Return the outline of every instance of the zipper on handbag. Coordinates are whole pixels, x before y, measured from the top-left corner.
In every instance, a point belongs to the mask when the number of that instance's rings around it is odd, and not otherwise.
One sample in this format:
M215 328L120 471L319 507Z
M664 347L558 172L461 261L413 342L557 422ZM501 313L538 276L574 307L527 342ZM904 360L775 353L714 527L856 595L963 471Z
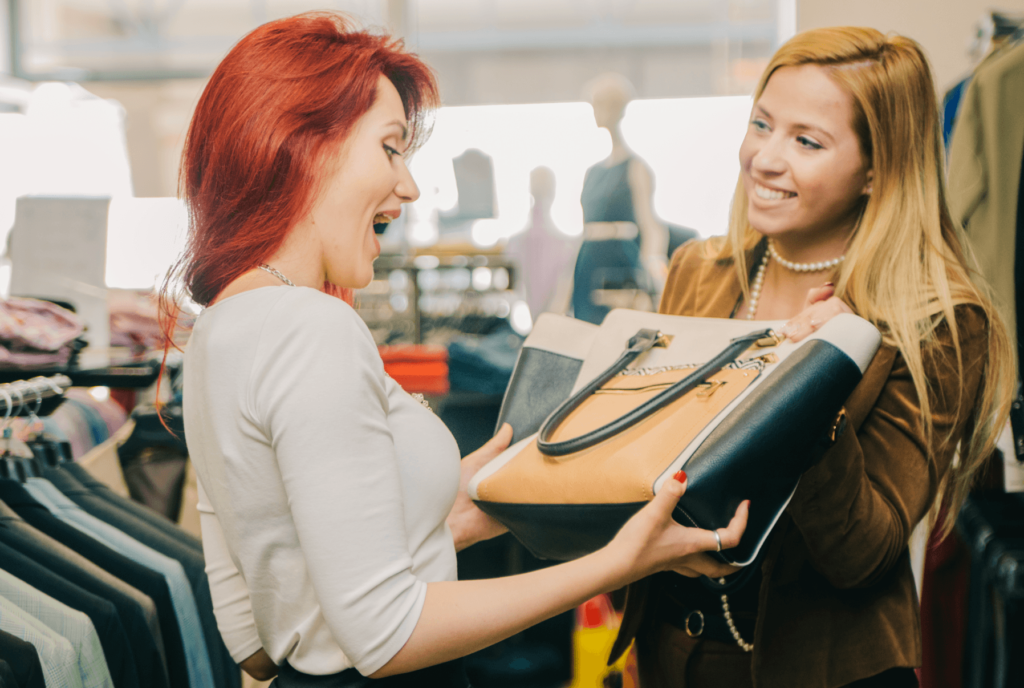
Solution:
M701 390L695 395L699 398L709 398L717 391L726 384L726 381L716 380L710 380L698 386Z

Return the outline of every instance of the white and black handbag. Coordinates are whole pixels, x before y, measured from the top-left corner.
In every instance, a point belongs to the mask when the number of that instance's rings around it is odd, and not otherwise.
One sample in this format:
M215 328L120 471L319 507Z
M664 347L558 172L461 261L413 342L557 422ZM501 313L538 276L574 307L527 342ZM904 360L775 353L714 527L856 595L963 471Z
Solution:
M794 343L776 335L780 323L662 315L630 310L613 310L599 327L556 316L542 317L525 343L505 396L499 422L509 421L514 427L513 444L474 476L468 491L480 508L501 522L537 557L567 561L599 549L680 469L688 474L688 487L674 515L684 525L710 529L725 528L742 499L752 500L748 527L738 547L716 554L723 562L744 566L753 560L794 493L801 474L823 455L846 426L843 406L876 353L882 338L876 328L856 315L836 315L808 338Z

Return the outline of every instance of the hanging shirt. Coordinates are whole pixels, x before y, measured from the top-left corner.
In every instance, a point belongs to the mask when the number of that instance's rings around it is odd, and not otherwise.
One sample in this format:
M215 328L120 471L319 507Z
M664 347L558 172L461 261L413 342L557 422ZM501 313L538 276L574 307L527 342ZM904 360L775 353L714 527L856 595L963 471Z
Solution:
M148 547L117 529L83 511L48 481L40 478L30 478L25 484L25 489L52 513L63 521L128 557L162 574L166 579L179 626L186 657L190 688L211 688L215 685L194 597L183 569L180 563Z
M14 685L20 688L45 688L44 676L38 653L35 647L29 643L8 633L0 630L0 656L4 657L13 674Z
M16 605L0 596L0 629L15 636L31 643L38 651L47 688L83 688L82 680L78 665L77 655L69 640L49 628L22 610Z
M133 515L113 506L77 481L68 471L46 468L42 474L83 510L123 532L149 547L181 563L196 601L208 654L216 684L222 688L241 688L241 677L237 665L228 654L224 644L218 636L203 554L150 526Z
M93 624L99 638L104 657L116 688L142 688L128 636L113 603L74 584L26 556L0 542L0 568L22 581L31 581L32 587L75 610L85 613ZM5 648L0 647L0 656L10 658ZM17 673L22 673L23 669L15 668Z
M0 596L12 603L69 641L76 652L79 672L83 688L113 688L113 682L95 628L87 616L59 602L5 571L0 570Z
M168 635L178 639L182 680L172 682L176 686L187 686L187 672L176 621L167 592L162 593L168 598L166 605L128 582L136 578L131 569L115 565L91 552L92 556L103 561L111 569L102 568L91 559L30 525L0 498L0 541L77 585L114 603L125 626L136 661L140 683L144 686L165 687L169 685L168 668L177 663L171 653L171 640L166 641L167 653L162 653L159 648L164 646L162 628L167 625ZM27 498L48 519L80 539L123 560L157 582L166 591L166 582L159 574L111 550L106 546L56 518L25 491L23 485L14 481L0 480L0 492L20 506ZM153 595L160 593L154 586Z

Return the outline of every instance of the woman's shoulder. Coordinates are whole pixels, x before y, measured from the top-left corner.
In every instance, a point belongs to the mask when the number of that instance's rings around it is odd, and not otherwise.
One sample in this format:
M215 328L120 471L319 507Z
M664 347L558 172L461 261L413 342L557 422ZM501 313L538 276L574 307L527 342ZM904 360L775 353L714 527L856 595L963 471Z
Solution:
M968 303L956 305L953 309L953 322L947 317L941 317L936 324L932 333L923 343L925 351L932 348L945 349L954 349L957 344L962 348L972 348L984 345L988 341L989 323L989 315L981 305Z
M372 335L352 306L338 298L312 288L281 286L259 288L235 295L207 309L200 318L206 321L220 321L222 331L228 329L243 337L254 337L263 344L281 340L308 341L312 339L344 339L367 340L372 343Z
M358 315L350 304L337 297L320 290L308 287L292 287L284 290L283 298L276 304L280 316L288 315L294 317L298 317L304 320L306 315L314 315L349 322L353 320L359 320Z
M694 238L684 243L676 249L671 258L670 265L693 265L711 261L719 263L719 258L725 246L726 236L715 236L708 238Z
M933 320L931 332L920 340L920 358L924 374L933 389L958 389L968 368L983 367L989 351L989 316L983 307L975 304L962 304L954 307L952 323L948 317L938 316ZM889 340L882 347L892 351L890 378L911 378L911 373L906 353Z
M339 298L315 289L306 287L289 288L287 294L275 304L269 313L266 330L277 329L276 336L308 336L323 340L333 340L337 343L346 342L367 344L376 350L371 333L363 320L351 305Z
M989 325L989 316L985 309L980 305L976 304L962 304L954 307L954 314L958 331L970 337L986 337Z
M698 305L693 302L698 288L719 284L728 279L735 279L733 259L722 252L726 241L725 237L714 237L706 239L695 238L685 243L674 252L670 264L660 311L665 313L688 314Z
M384 388L384 370L373 336L359 315L349 304L334 296L306 287L286 287L284 293L267 300L264 318L257 331L253 331L251 378L257 381L252 390L257 417L266 417L265 400L279 398L279 393L269 390L292 389L314 399L324 385L356 395L370 393L382 396Z
M974 304L961 304L954 308L953 323L948 317L942 318L922 346L922 356L926 372L932 380L937 380L958 373L963 374L962 367L982 366L989 354L990 316L982 306Z

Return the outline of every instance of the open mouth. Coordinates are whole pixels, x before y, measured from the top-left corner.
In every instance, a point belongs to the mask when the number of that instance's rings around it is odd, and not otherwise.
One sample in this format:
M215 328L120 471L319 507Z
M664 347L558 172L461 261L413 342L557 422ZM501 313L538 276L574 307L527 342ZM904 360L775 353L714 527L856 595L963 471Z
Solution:
M764 200L768 200L772 201L779 200L783 200L794 197L798 194L791 192L771 189L756 182L754 184L754 189L755 195Z
M373 222L374 232L377 234L383 234L387 229L392 220L391 216L381 213L377 213L374 217Z

